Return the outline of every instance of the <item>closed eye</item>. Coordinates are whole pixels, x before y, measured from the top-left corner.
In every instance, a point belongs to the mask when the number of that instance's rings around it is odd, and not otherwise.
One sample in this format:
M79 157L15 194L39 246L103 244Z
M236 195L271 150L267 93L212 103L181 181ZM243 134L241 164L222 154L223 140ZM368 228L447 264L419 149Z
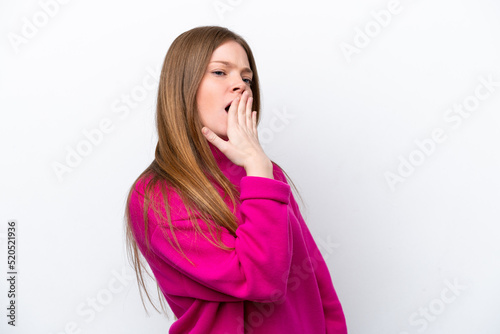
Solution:
M213 74L217 76L221 76L225 75L225 72L224 71L216 70L217 71L212 71ZM243 78L243 81L249 85L252 85L253 81L252 80L247 78Z
M212 73L218 76L225 74L223 71L213 71Z

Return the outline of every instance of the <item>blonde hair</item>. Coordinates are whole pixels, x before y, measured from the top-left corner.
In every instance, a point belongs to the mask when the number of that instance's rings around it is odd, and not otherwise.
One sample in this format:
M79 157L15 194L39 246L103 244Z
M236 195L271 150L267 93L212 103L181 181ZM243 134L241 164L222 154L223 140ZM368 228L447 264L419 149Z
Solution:
M228 40L233 40L240 44L246 52L253 75L251 86L253 94L253 110L257 111L257 124L260 119L260 94L258 73L251 49L243 38L224 27L212 26L205 26L192 29L181 34L172 43L164 60L160 77L156 111L156 125L158 133L158 141L153 162L139 175L130 188L126 204L125 219L127 255L135 270L142 302L147 314L142 291L143 289L154 308L159 311L151 300L144 282L142 269L151 277L147 270L137 244L136 236L133 232L129 209L131 196L138 182L150 178L144 188L144 234L147 251L150 251L148 236L148 208L152 208L168 242L191 263L180 247L171 222L169 205L167 201L167 187L176 191L185 205L189 214L196 209L198 215L206 224L212 238L217 240L216 244L203 233L195 215L188 214L195 230L216 246L226 250L234 250L221 242L221 231L222 227L234 236L238 225L235 213L231 211L215 187L219 186L232 202L234 209L239 201L239 192L220 170L207 142L201 131L202 125L197 110L196 93L211 57L216 48ZM163 216L160 204L154 201L154 189L158 186L161 191L162 200L167 217ZM160 289L157 282L158 297L163 311L167 314ZM286 173L284 174L297 192L297 189ZM172 233L173 241L167 234L167 228Z

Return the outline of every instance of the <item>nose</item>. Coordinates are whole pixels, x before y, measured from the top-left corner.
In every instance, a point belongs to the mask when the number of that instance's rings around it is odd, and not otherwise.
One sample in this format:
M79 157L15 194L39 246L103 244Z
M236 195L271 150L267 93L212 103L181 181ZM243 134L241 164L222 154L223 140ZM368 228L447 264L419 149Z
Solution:
M241 79L236 79L234 83L233 84L232 90L233 92L237 92L240 94L241 94L249 88L247 84L240 78Z

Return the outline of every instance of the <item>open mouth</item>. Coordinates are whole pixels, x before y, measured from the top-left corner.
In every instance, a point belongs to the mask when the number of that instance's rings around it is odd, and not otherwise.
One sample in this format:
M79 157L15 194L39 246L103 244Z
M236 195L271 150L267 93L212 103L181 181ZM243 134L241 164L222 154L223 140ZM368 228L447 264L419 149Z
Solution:
M228 112L231 105L232 101L225 107L225 111Z

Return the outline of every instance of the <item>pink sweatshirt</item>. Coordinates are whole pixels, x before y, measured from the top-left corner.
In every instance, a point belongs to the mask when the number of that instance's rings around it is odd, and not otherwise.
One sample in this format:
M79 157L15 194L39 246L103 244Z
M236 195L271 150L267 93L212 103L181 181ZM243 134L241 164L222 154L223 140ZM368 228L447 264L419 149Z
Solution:
M213 145L209 144L221 170L240 192L241 205L236 209L239 225L234 238L225 228L221 238L226 246L235 247L235 251L225 251L213 245L200 235L196 235L190 223L184 205L174 190L169 193L169 203L172 207L171 218L177 228L176 235L184 252L197 266L192 265L166 241L151 208L148 214L152 222L148 232L152 253L146 254L144 241L143 203L144 183L138 182L132 195L129 207L134 231L140 250L145 257L169 305L178 319L170 327L169 333L223 334L270 333L277 334L284 333L316 334L325 333L346 334L347 330L342 308L333 286L329 271L321 254L299 211L298 206L282 171L274 165L274 179L246 175L244 168L234 164ZM209 236L203 222L199 220L200 226ZM227 200L228 206L232 209L232 204Z

